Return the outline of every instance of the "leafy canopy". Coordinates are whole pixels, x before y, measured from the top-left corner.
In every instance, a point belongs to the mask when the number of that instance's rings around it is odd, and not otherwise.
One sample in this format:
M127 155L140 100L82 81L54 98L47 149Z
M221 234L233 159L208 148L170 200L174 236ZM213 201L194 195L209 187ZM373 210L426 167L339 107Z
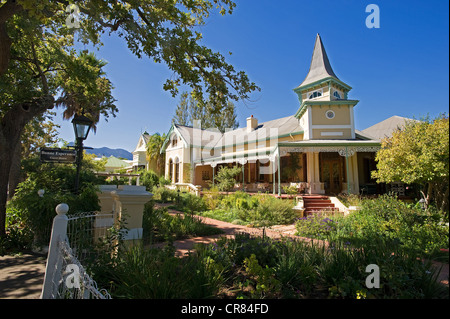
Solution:
M392 137L382 141L382 149L376 154L377 166L378 170L371 173L379 182L391 183L400 181L409 184L416 183L428 188L427 198L439 200L439 205L445 207L448 203L447 199L448 195L449 163L449 122L448 115L443 114L437 118L432 120L428 118L421 121L412 121L406 122L403 128L393 132Z
M164 84L163 88L174 96L178 94L178 90L181 85L191 86L193 95L197 101L206 101L205 94L219 101L215 110L219 112L221 106L226 106L228 100L248 99L251 92L260 89L251 82L243 71L236 71L233 66L227 63L222 55L201 44L202 34L198 31L198 27L204 25L208 17L217 9L221 15L231 14L236 5L232 0L174 0L158 1L152 0L136 1L89 0L72 2L77 6L70 7L71 1L29 0L18 0L17 4L20 8L19 15L26 15L45 27L35 32L53 37L57 43L67 45L72 42L74 35L84 44L101 45L101 34L115 34L125 40L130 51L139 58L146 56L158 63L165 63L174 74ZM58 50L54 49L51 56L57 60L60 58Z

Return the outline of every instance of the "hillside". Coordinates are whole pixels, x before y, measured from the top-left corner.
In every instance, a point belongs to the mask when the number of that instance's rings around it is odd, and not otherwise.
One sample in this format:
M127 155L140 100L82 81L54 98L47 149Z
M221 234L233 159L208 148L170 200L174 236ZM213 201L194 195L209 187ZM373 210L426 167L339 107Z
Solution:
M117 149L113 149L106 147L102 147L100 148L86 149L86 153L90 154L94 154L98 157L103 157L101 156L109 157L112 155L115 157L119 158L123 158L128 160L132 160L134 158L133 157L132 153L124 149L119 148ZM74 142L71 142L67 145L71 146L74 146Z

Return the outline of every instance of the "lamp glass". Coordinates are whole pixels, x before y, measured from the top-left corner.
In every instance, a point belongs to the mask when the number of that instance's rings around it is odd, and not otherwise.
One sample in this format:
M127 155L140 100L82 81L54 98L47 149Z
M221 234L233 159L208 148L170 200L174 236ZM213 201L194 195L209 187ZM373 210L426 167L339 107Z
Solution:
M90 125L82 124L74 124L75 132L75 134L77 138L86 139L90 128Z
M75 135L77 139L82 139L82 140L86 139L89 133L90 128L92 124L91 120L84 116L76 116L72 121L74 127Z

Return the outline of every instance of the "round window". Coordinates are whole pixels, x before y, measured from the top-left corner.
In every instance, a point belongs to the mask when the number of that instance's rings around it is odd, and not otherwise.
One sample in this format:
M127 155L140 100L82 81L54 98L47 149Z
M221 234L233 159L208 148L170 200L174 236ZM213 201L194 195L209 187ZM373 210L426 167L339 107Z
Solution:
M326 111L326 116L328 119L332 119L336 116L335 115L334 111L330 110L327 110L329 111Z

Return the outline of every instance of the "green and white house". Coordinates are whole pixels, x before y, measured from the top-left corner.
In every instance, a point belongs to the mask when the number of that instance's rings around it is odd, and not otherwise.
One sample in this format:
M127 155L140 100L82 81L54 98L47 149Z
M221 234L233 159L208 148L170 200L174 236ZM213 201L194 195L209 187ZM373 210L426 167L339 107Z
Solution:
M293 115L261 123L253 116L249 116L245 127L223 133L209 129L202 129L200 125L186 126L175 124L171 127L161 152L165 152L165 176L174 183L188 183L208 187L215 182L215 175L222 166L240 166L243 172L236 179L236 189L244 189L250 191L260 191L281 194L284 186L294 185L307 194L337 194L342 192L356 194L363 190L377 192L377 185L369 173L376 168L375 154L381 145L380 139L373 137L366 133L355 129L354 110L359 101L348 97L351 87L339 79L332 69L320 36L317 34L309 71L306 77L294 91L299 101L299 107L293 109Z

